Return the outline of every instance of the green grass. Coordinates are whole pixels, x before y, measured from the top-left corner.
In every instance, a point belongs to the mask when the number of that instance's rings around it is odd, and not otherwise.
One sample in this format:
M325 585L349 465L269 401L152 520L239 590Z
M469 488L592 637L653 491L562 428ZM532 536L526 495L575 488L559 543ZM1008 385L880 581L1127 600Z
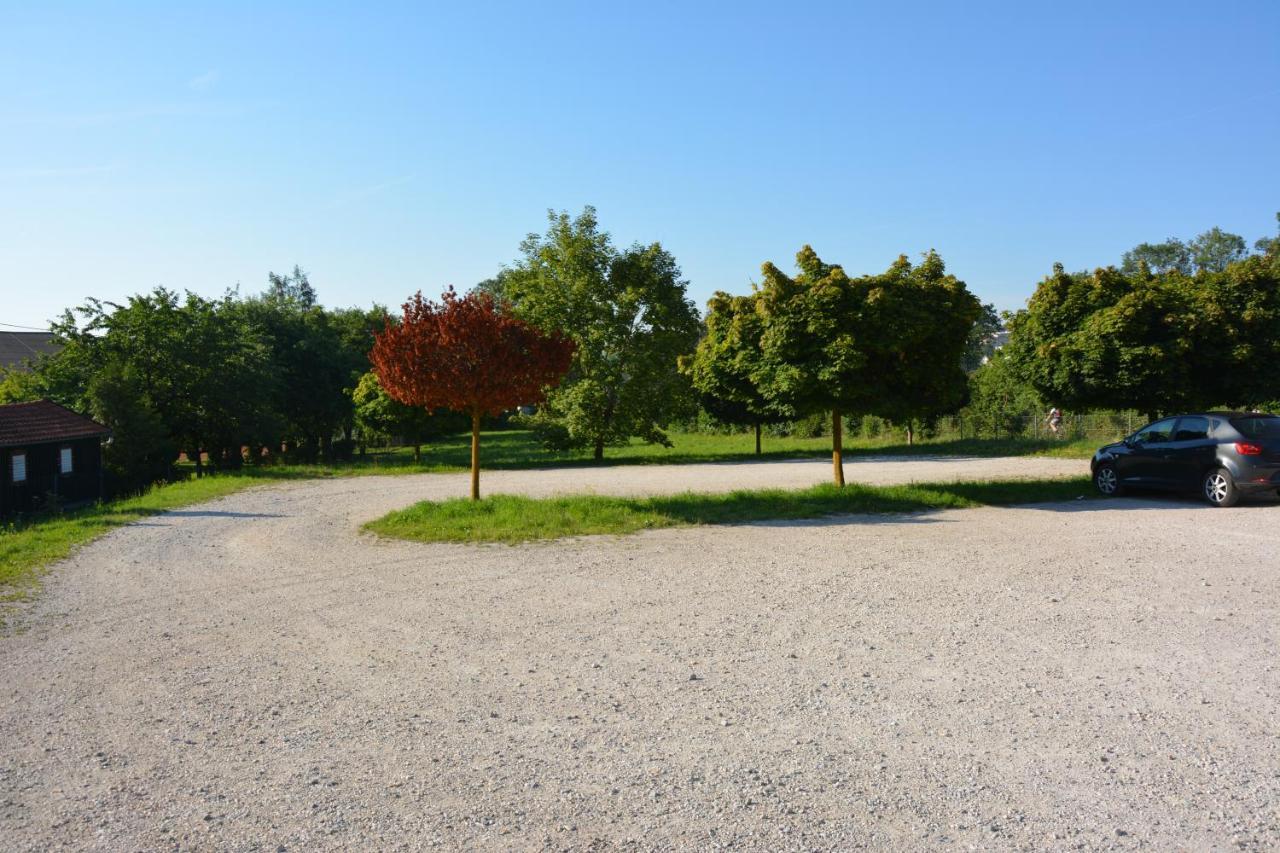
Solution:
M46 516L36 516L22 522L0 526L0 602L11 602L24 598L36 590L42 569L51 563L66 557L76 548L116 528L162 512L220 497L259 483L255 478L236 476L218 476L179 482L153 488L141 496Z
M754 437L748 434L725 435L673 433L671 449L636 441L624 447L606 449L604 465L681 464L767 459L830 458L831 438L764 437L762 456L754 455ZM373 451L348 463L313 465L276 465L243 469L244 476L285 479L380 474L438 473L469 470L470 435L456 435L423 446L421 463L414 464L410 448ZM1023 439L978 439L922 441L910 446L899 440L877 439L847 439L844 453L849 459L872 455L934 455L983 457L1041 455L1087 459L1102 441L1090 440L1073 442ZM546 450L528 430L486 431L481 436L481 468L491 470L596 465L588 450L559 452Z
M366 524L364 528L382 536L425 542L487 542L514 543L593 534L625 534L647 529L694 525L743 523L755 521L812 519L844 514L903 513L987 505L1005 505L1068 500L1092 493L1088 478L884 486L851 484L841 489L828 484L801 490L745 490L722 494L688 493L662 497L630 498L587 495L536 499L500 494L475 502L464 499L419 503Z

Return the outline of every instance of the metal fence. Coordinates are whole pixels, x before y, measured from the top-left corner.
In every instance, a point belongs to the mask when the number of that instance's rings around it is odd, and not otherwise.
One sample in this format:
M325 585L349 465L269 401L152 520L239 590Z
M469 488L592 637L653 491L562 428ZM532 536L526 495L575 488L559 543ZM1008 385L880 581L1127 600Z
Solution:
M1135 411L1107 411L1084 413L1064 412L1062 422L1056 435L1050 428L1045 411L1011 411L982 414L961 414L939 418L935 423L919 425L914 432L921 439L942 439L993 438L1072 441L1085 439L1102 443L1119 439L1144 425L1148 419ZM877 438L903 434L902 425L892 425L878 418L865 417L849 424L850 435L868 438Z

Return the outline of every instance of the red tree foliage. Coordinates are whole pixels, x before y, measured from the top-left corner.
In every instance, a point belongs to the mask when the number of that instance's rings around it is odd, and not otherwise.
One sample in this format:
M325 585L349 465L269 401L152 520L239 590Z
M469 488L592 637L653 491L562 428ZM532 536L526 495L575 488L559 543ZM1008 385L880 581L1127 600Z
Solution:
M575 344L560 334L545 334L501 309L490 294L473 293L460 297L449 287L439 304L423 299L421 291L403 306L403 317L398 324L389 321L383 331L376 335L370 359L386 393L403 404L433 409L444 408L472 415L472 497L478 497L478 435L481 414L496 415L515 406L542 403L545 389L558 383L570 366Z

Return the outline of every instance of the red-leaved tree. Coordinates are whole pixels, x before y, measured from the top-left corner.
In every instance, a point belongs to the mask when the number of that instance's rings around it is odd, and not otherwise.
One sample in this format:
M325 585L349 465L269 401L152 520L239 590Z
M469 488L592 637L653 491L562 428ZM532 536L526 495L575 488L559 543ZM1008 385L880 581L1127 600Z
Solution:
M479 428L482 415L496 415L513 407L541 403L546 389L557 384L569 368L576 345L560 334L545 334L501 309L489 293L471 293L460 297L449 287L439 304L423 299L421 291L403 306L403 317L397 324L390 321L376 336L370 359L386 393L398 402L431 410L444 408L470 415L472 424L471 465L471 498L479 500Z

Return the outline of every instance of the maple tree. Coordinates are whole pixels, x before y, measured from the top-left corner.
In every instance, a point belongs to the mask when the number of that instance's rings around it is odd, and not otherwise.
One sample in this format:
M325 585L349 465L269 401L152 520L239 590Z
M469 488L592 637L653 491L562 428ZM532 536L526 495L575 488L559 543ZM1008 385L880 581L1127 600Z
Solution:
M381 333L376 334L370 360L387 395L402 403L431 410L443 408L470 415L472 430L471 459L471 498L479 500L479 430L482 415L496 415L513 407L543 402L547 389L559 383L571 364L576 344L558 332L544 333L514 316L489 293L475 292L460 297L449 287L439 303L423 299L420 291L403 306L403 316L398 323L389 320Z

